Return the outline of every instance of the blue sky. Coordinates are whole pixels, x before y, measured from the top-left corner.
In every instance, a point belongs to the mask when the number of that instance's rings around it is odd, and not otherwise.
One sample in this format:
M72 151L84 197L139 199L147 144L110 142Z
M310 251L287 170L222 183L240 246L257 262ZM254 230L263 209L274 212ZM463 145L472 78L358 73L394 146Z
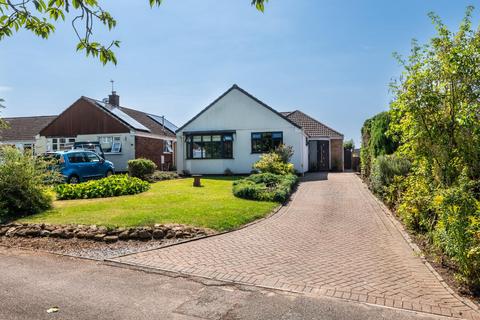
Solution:
M50 39L42 40L22 31L11 38L0 42L0 96L7 100L3 116L49 115L59 113L82 95L100 99L109 95L110 79L114 79L123 105L162 115L180 126L232 85L236 83L279 111L299 109L342 132L346 138L354 138L358 146L360 139L360 129L365 119L387 108L390 97L387 84L402 71L392 56L393 52L408 54L412 37L425 42L435 32L427 16L427 12L434 11L452 28L456 28L463 17L466 6L477 1L449 0L408 0L396 1L374 0L270 0L265 13L261 14L250 6L250 0L166 0L160 8L150 9L146 0L104 1L104 8L109 10L118 21L117 29L109 33L98 30L98 37L105 40L118 39L122 41L121 48L117 50L118 66L105 66L75 51L76 40L69 23L62 24ZM479 22L479 5L473 20Z

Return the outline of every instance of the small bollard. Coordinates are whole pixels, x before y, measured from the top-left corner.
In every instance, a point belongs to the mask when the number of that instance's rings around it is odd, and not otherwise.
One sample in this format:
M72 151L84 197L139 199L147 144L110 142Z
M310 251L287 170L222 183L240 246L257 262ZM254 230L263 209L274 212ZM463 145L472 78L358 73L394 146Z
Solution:
M192 175L192 176L194 179L193 186L196 187L201 187L201 179L202 175Z

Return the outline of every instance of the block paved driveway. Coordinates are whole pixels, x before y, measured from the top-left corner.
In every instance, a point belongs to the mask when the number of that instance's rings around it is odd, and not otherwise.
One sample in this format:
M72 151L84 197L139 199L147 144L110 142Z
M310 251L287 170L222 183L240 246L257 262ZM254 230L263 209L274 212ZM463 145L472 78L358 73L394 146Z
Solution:
M355 174L351 173L330 174L309 174L300 185L290 204L271 217L240 230L225 234L161 249L121 257L113 260L123 263L191 275L310 294L328 296L386 306L442 315L474 319L480 319L479 313L470 305L463 302L440 282L408 244L399 230Z

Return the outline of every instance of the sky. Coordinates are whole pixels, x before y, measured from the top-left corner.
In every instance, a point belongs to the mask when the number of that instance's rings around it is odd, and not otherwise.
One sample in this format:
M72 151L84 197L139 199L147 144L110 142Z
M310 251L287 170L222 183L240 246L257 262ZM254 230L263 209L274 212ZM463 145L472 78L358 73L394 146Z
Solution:
M0 42L0 98L4 98L6 107L1 116L55 115L63 111L82 95L102 100L111 92L111 78L123 106L165 116L179 127L230 87L237 84L278 111L300 110L341 132L359 146L361 126L367 118L387 109L391 98L389 83L401 74L401 68L393 57L393 52L408 55L413 37L423 43L436 33L427 15L431 10L440 15L445 23L453 29L457 28L463 17L467 5L478 4L474 16L475 26L480 20L480 1L446 0L270 0L263 14L250 6L250 0L165 0L159 8L150 9L147 0L103 0L103 7L117 19L117 27L108 33L98 24L95 36L102 41L121 40L121 47L116 51L119 64L104 66L98 61L76 52L76 40L69 21L59 24L56 32L47 40L40 39L24 30Z

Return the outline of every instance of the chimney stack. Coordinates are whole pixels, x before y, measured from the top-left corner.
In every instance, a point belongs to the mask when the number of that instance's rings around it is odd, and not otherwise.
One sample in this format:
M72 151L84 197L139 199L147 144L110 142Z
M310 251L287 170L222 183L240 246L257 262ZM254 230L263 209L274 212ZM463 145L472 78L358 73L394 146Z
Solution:
M116 94L116 91L112 91L112 93L113 94L109 95L108 102L110 105L115 106L120 106L120 99L119 95Z

